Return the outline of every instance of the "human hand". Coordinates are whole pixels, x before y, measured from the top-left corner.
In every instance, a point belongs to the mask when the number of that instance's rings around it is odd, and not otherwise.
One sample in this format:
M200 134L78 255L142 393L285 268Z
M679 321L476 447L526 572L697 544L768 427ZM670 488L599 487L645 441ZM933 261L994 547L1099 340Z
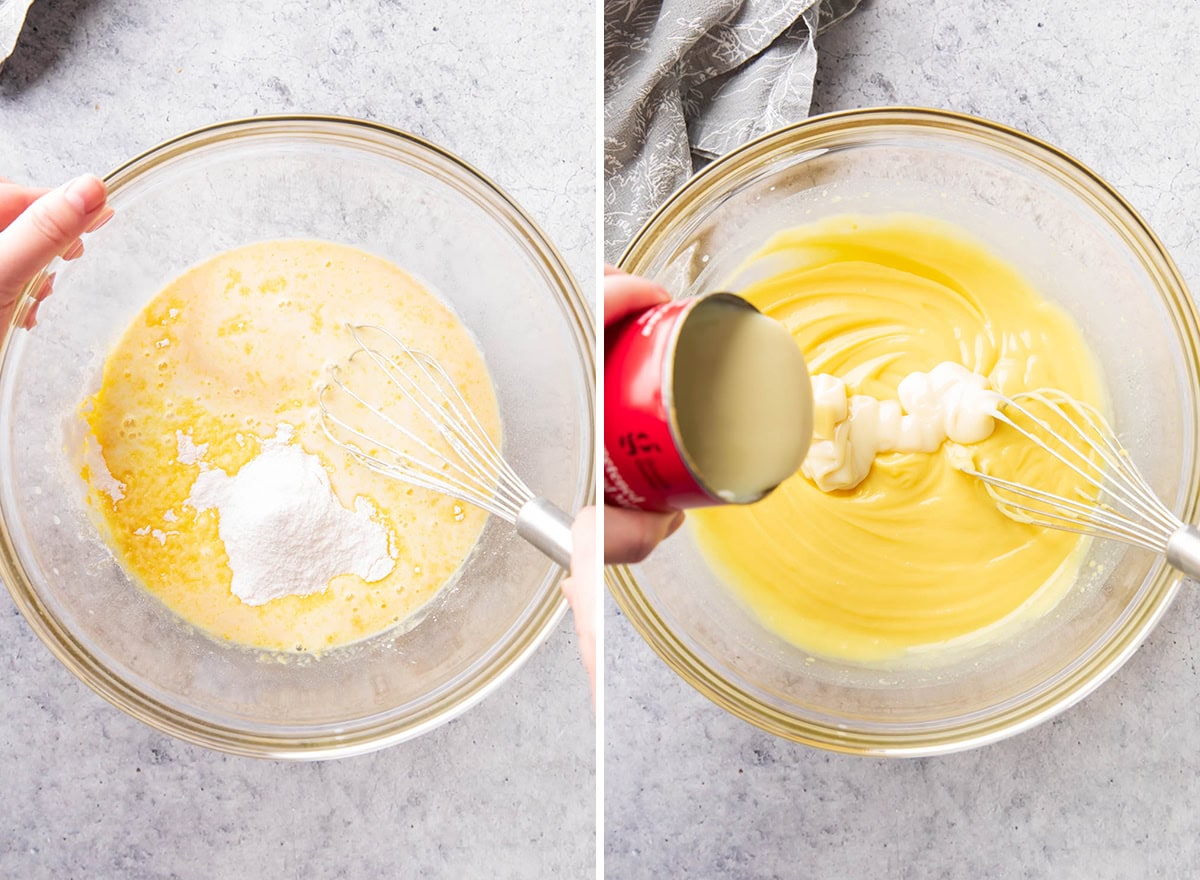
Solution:
M562 581L561 588L572 610L581 658L589 680L593 708L595 704L595 691L596 649L595 630L598 596L595 580L596 548L596 509L588 506L579 512L572 525L572 541L573 547L570 575Z
M606 564L632 563L641 561L663 540L678 530L684 520L684 513L652 513L628 510L606 505L604 509L604 560ZM633 313L670 300L670 296L665 289L642 278L630 275L612 267L606 266L604 281L604 322L606 327Z
M83 253L82 235L103 225L112 214L106 203L107 194L104 183L93 175L84 175L54 190L19 186L0 177L0 329L7 326L17 305L19 296L29 282L57 256L67 260L75 259ZM51 292L53 280L51 275L34 294L35 305L26 316L24 326L28 329L35 324L37 305Z
M572 609L582 661L588 676L594 707L596 662L595 633L599 592L596 583L596 508L588 507L579 512L572 526L573 549L570 573L560 586ZM661 541L682 525L683 513L663 514L623 510L604 506L605 563L639 562ZM612 267L605 267L604 290L604 322L607 326L630 314L669 299L665 290L643 279L626 274Z

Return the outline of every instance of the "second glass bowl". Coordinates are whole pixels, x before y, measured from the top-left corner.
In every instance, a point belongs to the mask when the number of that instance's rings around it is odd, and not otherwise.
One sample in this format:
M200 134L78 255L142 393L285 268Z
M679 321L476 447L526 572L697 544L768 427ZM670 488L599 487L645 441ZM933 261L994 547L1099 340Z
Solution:
M776 231L838 214L910 212L928 215L964 229L1025 275L1041 293L1073 315L1089 340L1106 379L1114 425L1156 492L1186 521L1195 521L1200 490L1196 429L1200 421L1200 324L1193 300L1159 241L1127 203L1091 171L1056 149L1003 126L942 111L898 108L855 111L821 117L769 134L710 165L670 199L636 236L620 264L625 271L650 277L680 297L725 288L735 269ZM878 755L935 754L979 745L1029 728L1088 694L1128 658L1168 606L1182 578L1152 553L1094 541L1074 589L1048 614L1005 637L970 647L914 657L887 668L857 666L810 655L767 630L708 569L686 528L640 565L610 570L608 584L622 610L660 656L687 681L731 713L778 735L833 750Z

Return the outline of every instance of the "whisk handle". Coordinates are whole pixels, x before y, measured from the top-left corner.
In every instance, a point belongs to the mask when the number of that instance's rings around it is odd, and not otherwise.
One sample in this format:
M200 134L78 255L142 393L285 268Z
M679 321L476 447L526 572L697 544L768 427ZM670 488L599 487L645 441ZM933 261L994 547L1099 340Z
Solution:
M516 528L519 535L563 568L569 570L572 550L572 536L571 532L572 518L545 498L538 497L529 501L520 509L516 521Z
M1168 540L1166 551L1166 559L1168 563L1189 577L1195 579L1200 579L1200 529L1191 525L1186 525L1174 532Z

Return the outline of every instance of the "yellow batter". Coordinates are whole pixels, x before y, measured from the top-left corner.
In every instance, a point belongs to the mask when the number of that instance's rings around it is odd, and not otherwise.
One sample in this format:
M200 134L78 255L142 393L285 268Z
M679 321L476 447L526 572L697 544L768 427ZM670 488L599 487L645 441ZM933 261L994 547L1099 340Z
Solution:
M182 617L222 639L273 650L318 651L355 641L398 623L426 603L462 564L482 529L487 514L437 494L409 487L367 470L332 445L317 423L316 394L330 362L344 360L354 348L344 323L379 323L443 364L494 439L500 440L497 404L481 353L453 313L413 278L385 260L355 249L325 242L296 240L259 243L222 254L180 275L146 306L105 361L101 390L83 406L95 446L86 451L83 476L91 485L90 503L102 513L119 559L136 579ZM303 597L291 595L252 607L231 594L232 570L218 530L218 509L199 512L186 502L202 466L234 474L255 457L283 424L296 428L293 443L322 460L338 502L352 511L358 498L367 499L387 533L395 568L371 584L354 574L336 575L324 592ZM180 433L203 452L202 463L180 447Z
M798 473L761 503L695 511L688 518L707 559L768 626L805 650L850 661L879 661L977 632L1035 604L1039 609L1052 603L1072 579L1079 562L1079 536L1016 523L1001 514L980 484L953 468L951 443L936 453L880 454L867 478L854 489L825 493ZM841 216L778 234L750 261L750 284L737 292L788 327L804 353L811 374L827 373L845 380L850 393L895 400L897 383L907 375L951 360L990 378L994 388L1007 395L1039 387L1053 387L1098 406L1102 403L1101 381L1079 330L1066 314L1045 300L1013 269L953 227L918 215ZM998 424L990 438L971 448L984 471L993 462L1010 474L1017 441L1011 428ZM1028 462L1041 471L1032 482L1071 493L1073 476L1046 455Z

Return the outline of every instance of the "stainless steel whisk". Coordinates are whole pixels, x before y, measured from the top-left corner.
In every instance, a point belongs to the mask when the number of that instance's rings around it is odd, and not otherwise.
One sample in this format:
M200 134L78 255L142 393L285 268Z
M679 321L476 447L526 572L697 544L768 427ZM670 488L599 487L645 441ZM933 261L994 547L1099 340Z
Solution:
M432 356L409 347L388 331L375 325L347 325L358 347L349 360L367 358L414 409L433 428L437 439L433 444L375 403L346 383L342 365L332 365L318 395L322 426L329 439L369 468L414 486L432 490L478 507L514 525L519 535L562 567L569 568L572 547L571 518L546 498L535 495L501 454L445 369ZM348 409L355 406L368 424L355 424Z
M1057 390L1042 389L1004 398L996 418L1019 432L1027 440L1065 465L1098 493L1096 499L1068 498L1045 489L981 472L972 464L959 469L983 481L1002 512L1016 521L1119 541L1164 554L1168 563L1189 577L1200 578L1200 530L1179 520L1159 499L1138 470L1108 422L1096 409Z

